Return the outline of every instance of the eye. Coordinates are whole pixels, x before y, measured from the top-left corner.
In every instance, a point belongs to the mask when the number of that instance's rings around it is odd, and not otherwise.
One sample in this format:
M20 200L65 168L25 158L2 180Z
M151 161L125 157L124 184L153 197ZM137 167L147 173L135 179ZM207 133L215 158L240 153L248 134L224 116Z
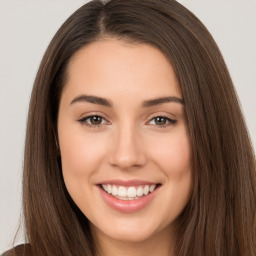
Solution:
M79 120L78 121L82 124L86 125L90 127L97 127L103 125L107 123L106 119L98 115L90 115L92 116L88 116L83 118Z
M149 121L149 123L150 125L163 126L163 127L166 126L173 124L174 124L178 121L167 117L162 116L158 116L153 118Z

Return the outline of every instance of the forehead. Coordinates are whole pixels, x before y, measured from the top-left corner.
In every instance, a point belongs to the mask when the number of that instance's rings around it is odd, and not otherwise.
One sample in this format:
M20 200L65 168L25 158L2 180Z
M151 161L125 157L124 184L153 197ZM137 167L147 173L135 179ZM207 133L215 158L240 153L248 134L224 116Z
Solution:
M172 66L170 62L162 52L152 45L139 43L128 43L124 41L115 39L108 39L94 42L80 49L72 58L69 63L67 81L64 90L75 93L82 93L95 94L106 97L105 93L110 92L123 92L124 95L131 94L136 96L142 93L146 96L151 97L163 96L171 94L174 96L181 96L181 90Z

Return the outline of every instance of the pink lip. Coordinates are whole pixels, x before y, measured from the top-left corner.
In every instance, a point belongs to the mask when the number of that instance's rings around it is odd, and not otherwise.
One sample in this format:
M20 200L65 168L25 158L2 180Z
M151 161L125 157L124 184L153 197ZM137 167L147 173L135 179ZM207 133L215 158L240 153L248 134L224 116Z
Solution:
M104 191L101 187L102 186L98 186L100 193L103 199L112 209L125 213L130 213L138 211L143 208L147 206L153 199L157 192L159 187L158 187L152 192L147 195L141 197L141 198L133 200L121 200L116 198ZM111 184L112 183L105 183L107 184ZM112 184L117 184L118 183L114 183ZM147 183L142 183L145 184L149 184ZM154 184L156 183L151 183Z

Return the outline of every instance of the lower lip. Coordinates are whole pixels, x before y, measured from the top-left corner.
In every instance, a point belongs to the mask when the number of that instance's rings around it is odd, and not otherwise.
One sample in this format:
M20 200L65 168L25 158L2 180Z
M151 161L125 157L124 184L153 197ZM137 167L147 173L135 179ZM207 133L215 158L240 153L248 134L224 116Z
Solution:
M104 200L109 206L115 210L126 213L130 213L138 211L143 208L147 206L153 199L157 192L158 188L157 188L152 192L147 195L140 197L142 198L131 200L121 200L117 198L114 197L106 192L99 186L99 189L102 196Z

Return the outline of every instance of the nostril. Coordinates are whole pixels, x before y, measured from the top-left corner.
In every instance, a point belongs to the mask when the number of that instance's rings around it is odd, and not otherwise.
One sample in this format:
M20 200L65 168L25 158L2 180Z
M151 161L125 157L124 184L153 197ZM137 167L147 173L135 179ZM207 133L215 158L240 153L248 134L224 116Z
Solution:
M145 165L146 163L146 159L143 153L137 152L127 152L121 151L123 152L119 152L113 153L111 157L110 158L110 163L112 166L116 166L122 169L127 169L135 167L141 167Z

